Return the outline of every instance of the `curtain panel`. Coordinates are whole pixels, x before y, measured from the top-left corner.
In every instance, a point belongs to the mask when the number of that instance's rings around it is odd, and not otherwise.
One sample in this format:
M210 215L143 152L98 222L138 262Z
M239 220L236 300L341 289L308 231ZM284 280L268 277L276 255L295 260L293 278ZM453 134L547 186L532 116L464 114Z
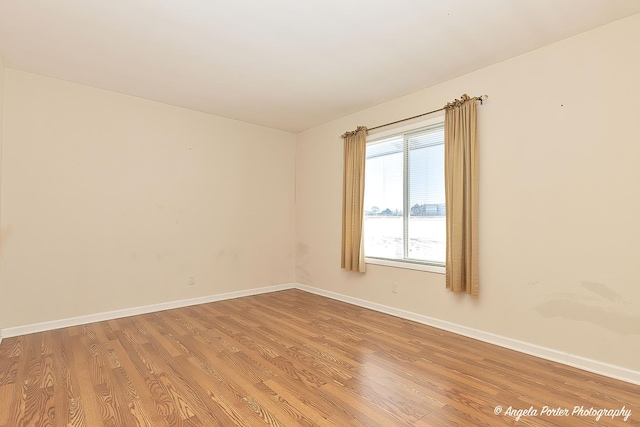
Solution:
M476 297L479 291L478 276L478 155L477 132L477 99L464 95L460 99L448 104L445 108L445 186L446 208L446 288L456 293L466 293Z
M343 195L342 230L342 236L341 267L347 271L365 272L363 224L364 192L366 145L367 127L358 127L356 131L345 133L342 137L344 141Z

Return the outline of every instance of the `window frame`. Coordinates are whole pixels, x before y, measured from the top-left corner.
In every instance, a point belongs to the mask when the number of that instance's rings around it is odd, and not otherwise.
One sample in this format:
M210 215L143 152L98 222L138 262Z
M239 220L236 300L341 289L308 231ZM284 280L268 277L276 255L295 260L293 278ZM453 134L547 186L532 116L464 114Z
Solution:
M367 136L366 144L373 144L383 139L402 134L403 136L426 129L441 125L444 126L444 112L437 116L424 120L415 121L408 125L396 127L383 131L377 132L372 135ZM446 265L408 260L407 259L399 260L381 258L367 257L365 252L365 263L375 265L397 268L430 272L440 274L446 274ZM403 202L406 206L408 202L406 179L403 179ZM405 226L409 213L404 205L403 212L403 227ZM403 165L403 174L405 175L409 172ZM363 222L364 220L364 211L363 213ZM402 243L406 245L407 241Z

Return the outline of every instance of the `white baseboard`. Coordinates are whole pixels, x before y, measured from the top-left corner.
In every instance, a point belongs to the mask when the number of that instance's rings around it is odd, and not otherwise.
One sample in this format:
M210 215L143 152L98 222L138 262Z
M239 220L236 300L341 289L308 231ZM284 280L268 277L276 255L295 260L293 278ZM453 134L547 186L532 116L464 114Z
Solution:
M22 326L7 328L0 330L0 344L3 337L6 338L108 320L177 308L225 300L295 288L312 293L416 322L531 355L623 381L640 385L640 372L594 360L486 332L412 312L317 288L297 283L290 283L181 300L124 309Z
M177 308L201 304L259 294L295 288L294 283L277 285L219 294L175 301L117 310L95 314L87 315L64 319L8 328L0 330L0 337L6 338L74 326L131 316Z
M294 288L312 293L395 316L475 339L534 356L612 378L635 384L640 385L640 372L571 354L566 352L559 351L471 328L408 311L321 289L296 283Z

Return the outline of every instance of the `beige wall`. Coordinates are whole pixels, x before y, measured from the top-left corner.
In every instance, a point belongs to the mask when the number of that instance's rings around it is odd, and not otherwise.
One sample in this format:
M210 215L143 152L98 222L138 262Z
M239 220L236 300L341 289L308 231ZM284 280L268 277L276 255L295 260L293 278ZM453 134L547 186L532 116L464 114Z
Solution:
M301 133L297 138L296 279L301 283L409 311L548 348L640 371L640 192L640 49L640 14L476 72ZM480 296L477 300L445 292L444 275L370 265L365 275L340 271L340 253L342 148L340 134L359 125L372 126L435 109L464 93L489 95L489 101L479 108L480 141ZM399 293L391 293L391 281L399 282Z
M0 51L0 188L1 186L1 180L2 174L1 163L1 158L3 142L3 133L4 111L4 77L5 71L2 53ZM0 193L0 302L4 299L3 285L1 279L3 263L2 258L4 238L4 233L1 227L2 223L1 221L2 199ZM4 317L1 311L0 314L0 340L1 338L1 334L4 324Z
M6 328L112 310L292 282L294 278L294 208L295 138L292 134L13 70L6 69L1 223L4 239L0 305L1 325ZM187 286L189 275L195 275L196 286Z

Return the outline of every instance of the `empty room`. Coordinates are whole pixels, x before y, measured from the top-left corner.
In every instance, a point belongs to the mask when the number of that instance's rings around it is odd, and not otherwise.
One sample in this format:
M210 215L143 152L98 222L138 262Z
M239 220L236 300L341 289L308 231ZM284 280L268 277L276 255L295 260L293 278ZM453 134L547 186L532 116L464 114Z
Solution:
M0 0L0 427L39 426L335 426L640 426L640 0L509 0L395 1L335 0L203 1Z

